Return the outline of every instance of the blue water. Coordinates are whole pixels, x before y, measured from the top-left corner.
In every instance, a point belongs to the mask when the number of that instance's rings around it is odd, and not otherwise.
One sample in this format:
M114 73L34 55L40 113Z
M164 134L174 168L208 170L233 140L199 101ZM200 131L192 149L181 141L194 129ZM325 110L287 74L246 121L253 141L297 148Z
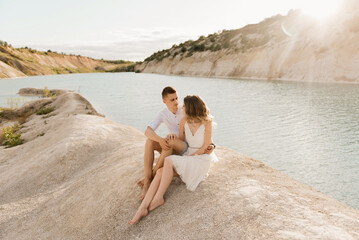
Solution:
M165 105L161 101L161 92L164 87L170 85L176 88L181 100L188 94L198 94L205 100L215 118L217 126L213 134L216 145L226 146L253 157L289 175L299 181L307 184L359 210L359 85L349 85L310 83L210 78L184 77L149 74L119 73L95 73L91 74L56 75L0 80L0 106L6 106L8 97L14 97L20 88L29 87L43 88L46 86L50 89L56 88L73 90L80 93L91 102L98 111L114 121L133 126L144 132L147 125ZM165 135L167 130L163 127L158 130L161 135Z

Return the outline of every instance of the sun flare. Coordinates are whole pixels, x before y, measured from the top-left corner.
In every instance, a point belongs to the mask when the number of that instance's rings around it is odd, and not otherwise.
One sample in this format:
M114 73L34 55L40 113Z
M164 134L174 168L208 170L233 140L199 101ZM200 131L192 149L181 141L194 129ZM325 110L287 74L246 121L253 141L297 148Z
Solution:
M323 0L314 0L310 1L303 1L303 4L300 8L303 12L304 13L313 18L317 19L318 21L322 21L327 19L327 18L336 14L341 6L342 0L329 0L331 1Z

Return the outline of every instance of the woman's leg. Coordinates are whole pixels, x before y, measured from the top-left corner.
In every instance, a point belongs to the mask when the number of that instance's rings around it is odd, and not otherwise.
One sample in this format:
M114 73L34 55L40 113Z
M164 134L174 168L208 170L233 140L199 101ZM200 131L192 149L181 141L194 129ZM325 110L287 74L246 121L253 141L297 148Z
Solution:
M169 156L172 155L173 151L173 150L171 147L170 149L166 151L167 150L163 150L160 155L156 164L153 170L153 175L154 177L158 169L162 168L164 165L164 159Z
M177 138L173 140L169 142L169 143L171 147L170 149L166 151L164 150L162 151L160 156L153 170L153 176L155 176L156 172L158 169L163 167L164 163L164 159L168 156L172 155L173 154L179 155L183 150L185 146L186 146L184 141L183 141L178 138Z
M143 217L147 215L148 213L148 208L154 196L157 191L160 184L161 179L162 175L162 168L160 168L157 172L156 176L155 177L151 183L149 188L141 204L132 220L128 223L131 224L133 224L139 221L141 217Z
M164 204L164 199L163 197L171 182L174 175L174 171L172 162L170 158L166 156L164 163L164 165L162 175L159 186L151 202L149 207L149 211L151 211L156 208Z

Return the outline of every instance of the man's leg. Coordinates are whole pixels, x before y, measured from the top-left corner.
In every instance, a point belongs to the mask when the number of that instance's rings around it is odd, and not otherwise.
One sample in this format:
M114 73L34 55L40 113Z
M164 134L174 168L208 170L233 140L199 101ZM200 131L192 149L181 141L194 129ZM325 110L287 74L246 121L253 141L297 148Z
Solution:
M154 159L154 150L161 152L161 148L158 142L156 142L150 139L147 139L145 146L144 157L144 171L145 175L143 181L143 185L142 187L143 189L140 197L141 201L144 197L153 178L152 171ZM137 183L139 184L137 185L141 185L141 181Z
M185 142L177 138L171 143L171 145L173 148L174 154L178 155L181 154L185 147L185 146L189 146Z

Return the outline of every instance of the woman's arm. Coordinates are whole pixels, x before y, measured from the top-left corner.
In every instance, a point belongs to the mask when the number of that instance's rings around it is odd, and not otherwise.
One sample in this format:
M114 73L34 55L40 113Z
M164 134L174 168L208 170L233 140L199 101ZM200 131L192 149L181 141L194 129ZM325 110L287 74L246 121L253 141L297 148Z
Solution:
M204 154L209 145L212 143L212 121L209 121L205 123L205 130L204 139L204 143L201 148L191 155L199 155Z
M184 126L187 120L186 117L183 117L181 121L180 122L179 138L180 140L185 141L185 131Z

